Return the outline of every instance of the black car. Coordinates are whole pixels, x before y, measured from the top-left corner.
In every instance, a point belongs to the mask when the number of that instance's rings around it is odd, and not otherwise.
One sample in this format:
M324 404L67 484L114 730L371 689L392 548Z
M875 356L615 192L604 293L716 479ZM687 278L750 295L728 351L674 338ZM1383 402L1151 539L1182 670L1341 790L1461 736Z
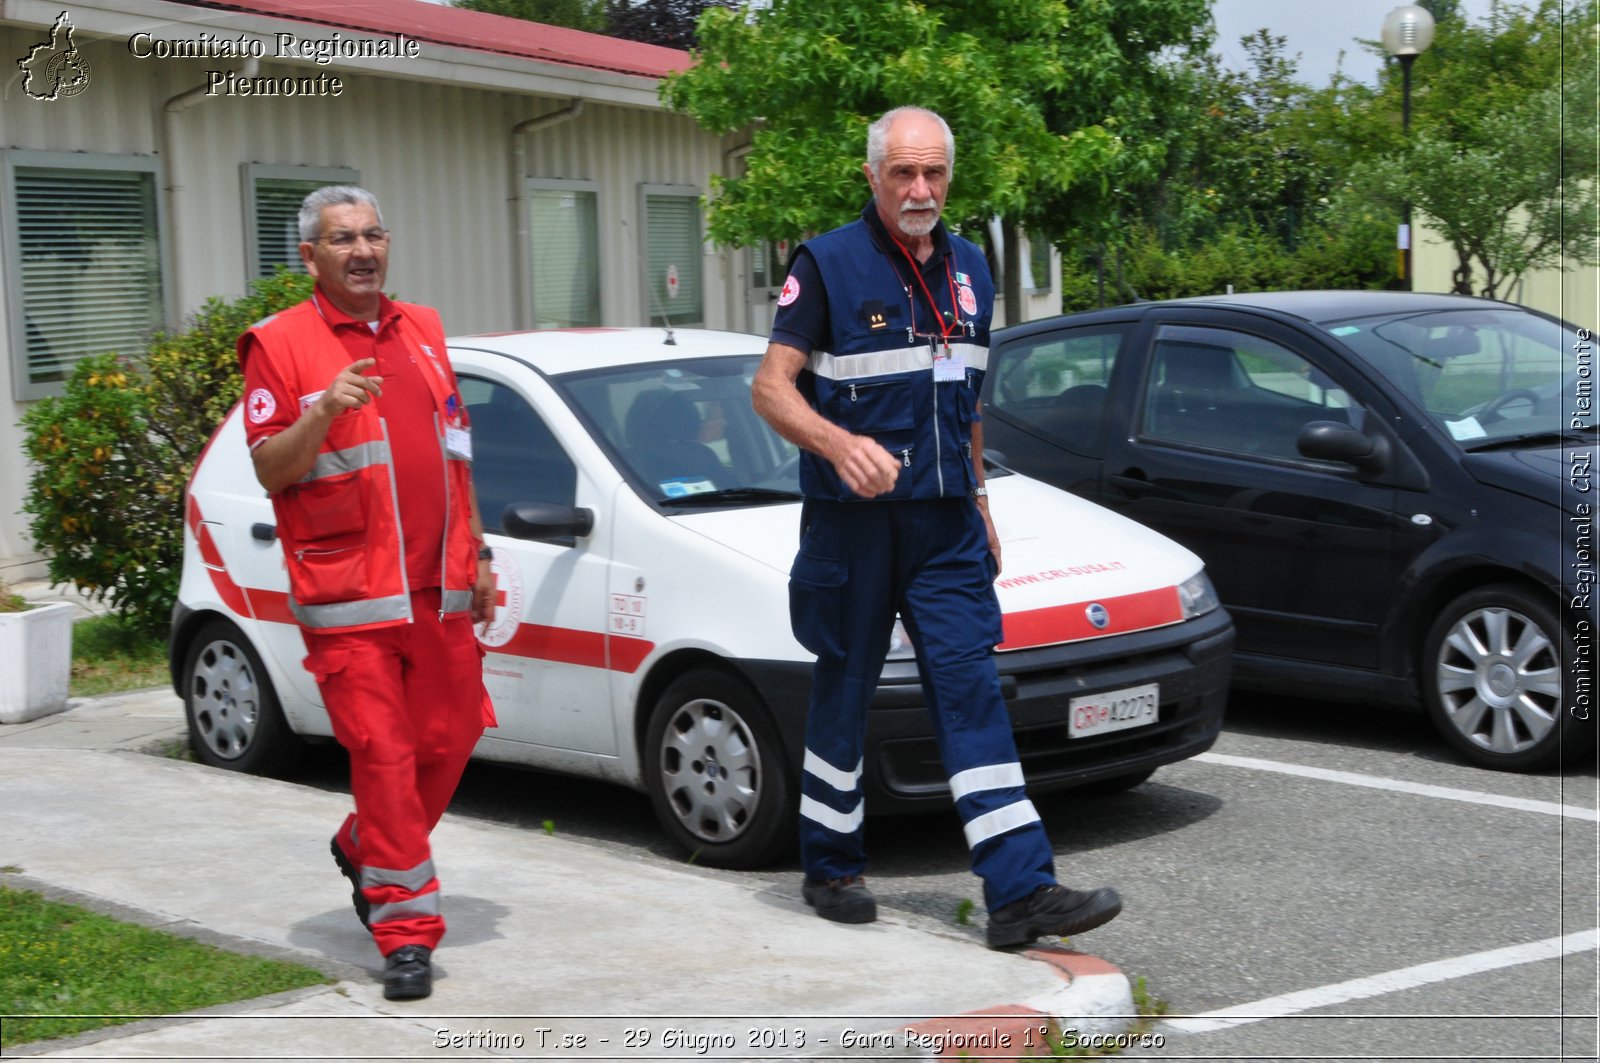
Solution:
M984 442L1002 464L1070 490L1157 529L1199 553L1236 625L1235 686L1424 707L1449 741L1477 764L1509 770L1539 769L1592 743L1595 599L1593 347L1591 333L1512 303L1438 294L1333 291L1265 293L1142 303L1031 322L995 333L985 385Z

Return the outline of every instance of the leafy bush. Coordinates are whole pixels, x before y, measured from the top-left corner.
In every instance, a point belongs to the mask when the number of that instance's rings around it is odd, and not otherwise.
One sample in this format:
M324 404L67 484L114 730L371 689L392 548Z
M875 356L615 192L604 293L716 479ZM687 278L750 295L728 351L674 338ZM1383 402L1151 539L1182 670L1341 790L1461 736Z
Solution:
M1357 204L1340 205L1331 213L1329 221L1302 228L1293 249L1285 248L1276 237L1247 225L1225 225L1211 238L1187 247L1171 247L1146 228L1131 232L1119 250L1107 251L1104 267L1104 305L1216 294L1253 291L1381 288L1393 280L1392 232ZM1102 306L1097 265L1091 255L1078 259L1066 256L1061 270L1064 313Z
M54 583L69 583L106 602L136 630L158 635L166 630L181 574L185 488L199 453L241 393L234 347L239 334L258 320L309 297L312 278L281 269L274 277L258 281L242 299L209 299L183 332L155 335L142 355L104 354L79 361L61 396L39 401L24 414L25 444L32 467L26 505L34 544L49 555L49 576Z

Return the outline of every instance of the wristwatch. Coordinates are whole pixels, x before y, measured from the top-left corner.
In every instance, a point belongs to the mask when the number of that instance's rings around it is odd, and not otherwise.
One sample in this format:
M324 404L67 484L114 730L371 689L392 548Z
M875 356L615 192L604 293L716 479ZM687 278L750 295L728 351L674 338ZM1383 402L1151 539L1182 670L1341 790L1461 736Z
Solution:
M483 560L492 560L493 556L493 550L485 544L479 546L477 552L478 559Z
M971 495L974 498L987 497L988 493L987 487L982 486L972 488Z

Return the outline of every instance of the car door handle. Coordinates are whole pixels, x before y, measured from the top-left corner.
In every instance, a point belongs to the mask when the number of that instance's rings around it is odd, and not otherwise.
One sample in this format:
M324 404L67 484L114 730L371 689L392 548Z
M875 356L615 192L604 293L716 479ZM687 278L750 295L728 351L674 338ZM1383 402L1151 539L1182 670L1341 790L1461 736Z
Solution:
M1113 474L1108 477L1108 483L1130 495L1141 495L1153 489L1153 485L1139 472L1132 470L1122 474Z
M252 524L251 531L252 538L260 542L267 543L273 542L276 537L276 529L275 524L260 522Z

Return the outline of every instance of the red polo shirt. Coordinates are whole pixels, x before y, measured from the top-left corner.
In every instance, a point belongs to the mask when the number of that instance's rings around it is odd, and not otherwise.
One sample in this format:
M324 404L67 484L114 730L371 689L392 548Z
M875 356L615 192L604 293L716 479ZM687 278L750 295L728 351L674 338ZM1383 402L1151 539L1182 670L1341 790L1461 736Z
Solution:
M412 591L441 586L441 560L445 520L445 469L439 430L434 427L435 406L420 361L426 355L407 346L399 329L400 310L386 297L381 297L377 322L356 321L335 307L318 286L313 296L314 305L331 330L327 342L340 342L350 362L373 357L377 365L366 373L380 377L382 393L375 401L388 433L398 514L404 546L408 582ZM332 381L285 381L267 357L256 357L254 343L244 361L245 427L251 449L293 424ZM457 411L466 425L466 415L457 398ZM258 390L272 397L264 402Z

